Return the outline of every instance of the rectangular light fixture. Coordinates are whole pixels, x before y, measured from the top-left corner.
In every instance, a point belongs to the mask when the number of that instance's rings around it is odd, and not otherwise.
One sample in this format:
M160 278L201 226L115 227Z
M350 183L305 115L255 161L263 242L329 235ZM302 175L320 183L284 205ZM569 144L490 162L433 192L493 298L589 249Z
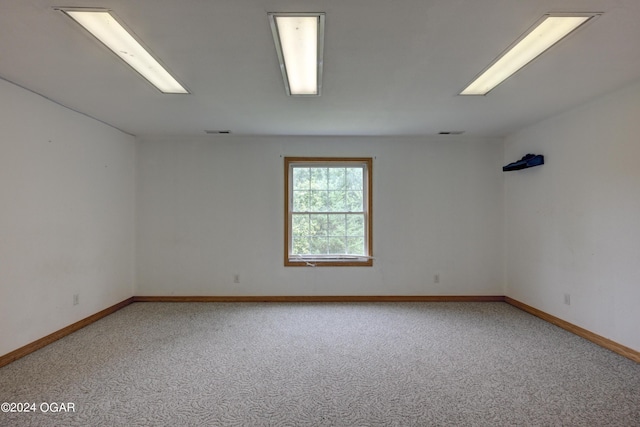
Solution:
M599 13L586 13L566 14L546 14L542 20L501 55L466 88L459 95L485 95L494 88L582 25L594 17L600 15Z
M321 95L323 59L325 13L268 13L273 36L287 95L302 96L317 96Z
M83 27L124 61L163 93L180 94L189 93L118 21L114 17L108 9L86 9L58 8L64 13Z

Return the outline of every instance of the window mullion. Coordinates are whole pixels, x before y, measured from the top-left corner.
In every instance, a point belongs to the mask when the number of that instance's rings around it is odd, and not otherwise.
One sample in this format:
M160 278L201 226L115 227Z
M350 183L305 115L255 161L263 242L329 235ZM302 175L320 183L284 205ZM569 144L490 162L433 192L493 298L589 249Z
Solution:
M314 214L320 215L327 214L346 215L351 214L358 215L366 215L366 211L293 211L290 213L295 214L305 215Z

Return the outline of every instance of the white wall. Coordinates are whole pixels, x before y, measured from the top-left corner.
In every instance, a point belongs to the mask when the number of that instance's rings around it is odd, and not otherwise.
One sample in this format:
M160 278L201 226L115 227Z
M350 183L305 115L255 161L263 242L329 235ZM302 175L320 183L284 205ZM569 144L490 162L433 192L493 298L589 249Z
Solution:
M0 355L5 354L132 296L134 276L134 192L135 142L133 138L92 119L74 112L0 79ZM73 306L73 294L80 294L80 305Z
M513 134L506 139L505 163L515 160L529 152L544 154L546 165L539 167L505 174L506 249L507 282L506 295L636 350L640 348L640 83ZM564 294L570 294L570 306L563 303Z
M503 295L503 189L501 140L448 138L260 137L225 136L193 138L151 138L138 141L137 166L137 295ZM375 259L373 267L284 267L284 169L282 156L375 156L373 167L373 246ZM433 284L433 274L441 274L441 283ZM240 284L233 284L233 274L240 274Z
M257 137L145 138L134 144L133 138L0 79L0 332L0 356L134 295L507 295L634 349L640 349L640 226L640 142L640 83L508 136L503 147L499 140L450 137L397 138L385 137ZM374 267L334 268L283 267L283 156L374 156ZM529 152L545 153L547 164L538 168L503 174L499 167ZM563 305L563 294L571 294L571 306ZM71 305L75 293L80 294L80 305ZM433 274L441 275L441 284L433 284ZM240 284L233 283L233 274L240 274Z

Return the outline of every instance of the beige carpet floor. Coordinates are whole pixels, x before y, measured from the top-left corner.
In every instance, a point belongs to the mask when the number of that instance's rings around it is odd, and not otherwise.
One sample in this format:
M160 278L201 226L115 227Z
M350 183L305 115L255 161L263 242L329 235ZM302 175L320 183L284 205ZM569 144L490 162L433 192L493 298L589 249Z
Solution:
M640 365L503 303L135 303L53 344L0 369L0 402L35 403L35 413L0 413L0 426L640 426ZM73 403L73 412L42 411L51 403Z

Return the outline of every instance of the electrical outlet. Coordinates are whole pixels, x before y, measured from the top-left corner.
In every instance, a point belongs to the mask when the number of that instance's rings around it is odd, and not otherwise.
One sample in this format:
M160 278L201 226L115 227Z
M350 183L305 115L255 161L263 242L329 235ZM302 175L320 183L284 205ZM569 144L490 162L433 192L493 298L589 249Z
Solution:
M240 283L240 279L239 274L235 274L234 277L234 278L233 282L236 283Z
M73 305L78 305L79 303L79 294L74 294L73 297Z
M571 304L570 299L570 294L566 293L564 295L564 303L565 305L569 305Z
M440 282L440 276L439 274L435 274L433 280L435 284L441 283Z

